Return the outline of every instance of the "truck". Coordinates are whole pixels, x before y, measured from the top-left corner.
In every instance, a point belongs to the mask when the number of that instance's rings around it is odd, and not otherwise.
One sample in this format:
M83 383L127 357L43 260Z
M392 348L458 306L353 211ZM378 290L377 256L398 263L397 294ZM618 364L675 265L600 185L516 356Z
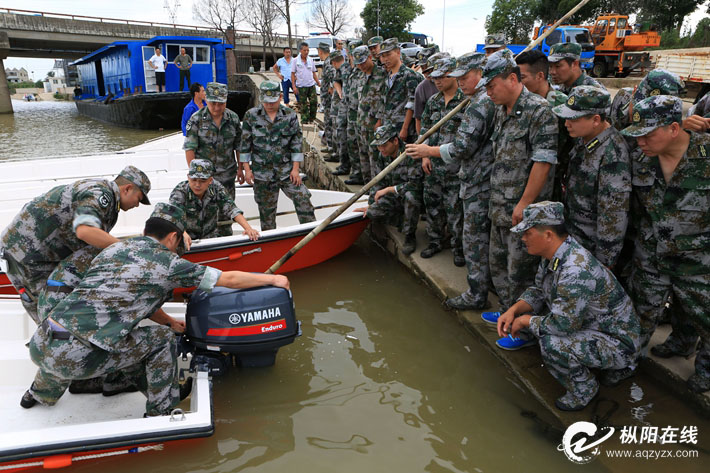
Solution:
M676 73L684 81L690 97L694 92L696 95L696 102L710 91L710 52L703 49L698 50L688 49L683 50L653 51L652 58L656 68L663 69Z

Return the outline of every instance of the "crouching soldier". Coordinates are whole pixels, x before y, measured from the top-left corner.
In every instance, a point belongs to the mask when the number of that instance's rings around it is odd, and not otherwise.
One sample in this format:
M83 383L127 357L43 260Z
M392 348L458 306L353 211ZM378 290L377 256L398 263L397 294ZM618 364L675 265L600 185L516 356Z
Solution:
M292 200L300 223L311 222L315 220L314 208L310 200L311 193L302 182L299 172L300 166L303 161L302 142L302 134L297 115L293 110L280 104L281 92L279 84L272 81L265 81L260 86L261 105L248 110L245 115L242 128L240 160L244 165L246 182L253 185L254 197L259 209L262 232L276 228L276 214L279 190Z
M529 205L524 211L523 220L510 231L520 234L530 254L543 257L535 281L535 285L527 289L513 306L498 319L497 326L500 337L510 334L515 337L522 328L529 329L539 340L543 361L550 372L568 391L554 402L560 410L571 411L583 409L598 392L599 384L589 368L600 368L602 384L616 372L635 368L636 358L639 348L640 324L629 297L611 272L566 232L564 225L564 209L562 203L545 201Z
M208 292L217 285L232 288L247 288L270 284L286 288L290 286L286 277L246 273L236 271L224 272L187 261L178 256L184 249L184 212L175 206L159 203L146 223L144 236L125 239L109 247L94 258L88 270L77 287L52 309L29 342L30 356L39 369L30 388L21 399L22 407L31 408L38 402L47 405L55 404L73 379L87 379L120 371L147 396L146 415L161 415L169 413L188 392L179 393L176 338L167 326L139 326L140 321L156 313L176 288L195 286Z
M223 186L213 179L214 167L209 160L196 159L191 161L188 174L188 180L180 183L174 188L170 196L170 203L182 209L185 213L185 223L186 231L191 239L201 239L225 236L225 232L218 229L218 216L222 215L237 223L244 229L244 233L252 240L258 239L259 233L249 225L242 212L236 205Z

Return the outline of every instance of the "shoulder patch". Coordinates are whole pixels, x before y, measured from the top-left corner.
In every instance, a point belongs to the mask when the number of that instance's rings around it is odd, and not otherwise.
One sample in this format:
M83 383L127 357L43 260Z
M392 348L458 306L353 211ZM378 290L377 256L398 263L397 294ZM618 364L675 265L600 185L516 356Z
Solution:
M595 138L586 146L588 151L591 152L592 152L600 145L600 141L596 138Z
M186 131L189 131L192 127L192 121L190 120L188 120L186 124Z
M98 199L98 201L99 205L103 208L107 208L110 204L112 200L112 199L108 194L104 192L101 195Z

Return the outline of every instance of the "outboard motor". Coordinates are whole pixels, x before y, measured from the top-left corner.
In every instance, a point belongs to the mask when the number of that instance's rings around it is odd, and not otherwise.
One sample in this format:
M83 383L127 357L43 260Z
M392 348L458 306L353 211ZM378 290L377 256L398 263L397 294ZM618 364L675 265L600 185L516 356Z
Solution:
M186 313L186 329L183 346L189 345L193 354L193 366L206 368L214 375L221 375L227 371L233 355L239 365L243 367L262 367L274 365L277 350L282 346L292 343L296 336L301 336L300 323L296 319L292 295L289 290L272 286L261 287L239 290L216 287L209 293L199 290L195 291L190 297Z

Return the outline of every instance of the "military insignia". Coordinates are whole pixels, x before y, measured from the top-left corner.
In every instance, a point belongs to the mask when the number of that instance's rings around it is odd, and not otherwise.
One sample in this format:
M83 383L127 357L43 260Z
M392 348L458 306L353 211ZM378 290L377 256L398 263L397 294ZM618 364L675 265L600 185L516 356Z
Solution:
M600 141L596 138L590 142L587 146L588 151L591 152L595 149L600 145Z
M700 145L699 147L701 156L703 157L707 157L708 155L707 149L705 145Z
M567 103L569 106L573 106L575 102L575 98L576 97L572 96L568 99Z
M559 258L555 258L552 263L552 271L556 271L558 267L560 261Z
M99 204L102 208L107 208L110 204L111 200L107 194L102 194L99 198L98 200Z
M186 124L186 131L189 131L192 127L192 122L190 121L189 120Z
M650 92L649 96L656 96L660 95L660 90L658 89L654 89Z
M636 123L640 122L641 118L639 113L638 111L634 113L632 118L634 123Z
M495 39L492 37L491 36L488 40L488 44L493 44L495 43Z

